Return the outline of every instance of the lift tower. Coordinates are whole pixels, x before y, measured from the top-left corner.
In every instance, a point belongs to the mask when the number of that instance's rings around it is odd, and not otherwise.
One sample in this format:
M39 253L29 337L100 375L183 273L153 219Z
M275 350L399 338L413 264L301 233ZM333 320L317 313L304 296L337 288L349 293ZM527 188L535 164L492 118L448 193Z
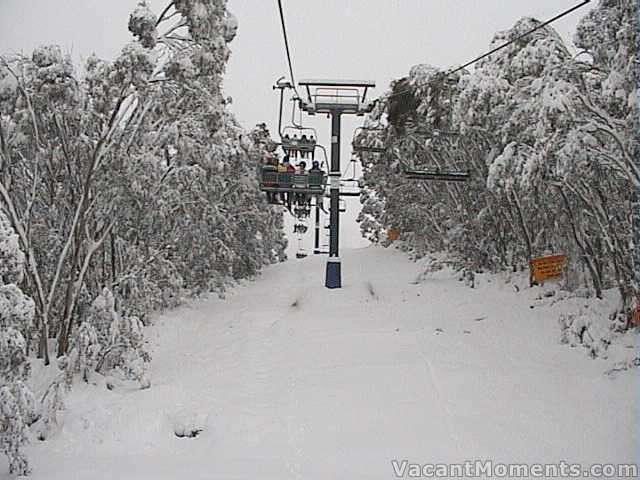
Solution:
M375 87L375 82L371 81L341 80L302 80L297 83L306 89L307 99L300 99L300 108L310 115L321 114L326 114L331 117L331 162L329 175L330 179L330 232L329 257L327 262L325 286L330 289L341 288L341 261L339 255L339 205L341 170L340 164L341 116L345 114L354 114L361 117L373 109L373 103L366 103L367 89Z

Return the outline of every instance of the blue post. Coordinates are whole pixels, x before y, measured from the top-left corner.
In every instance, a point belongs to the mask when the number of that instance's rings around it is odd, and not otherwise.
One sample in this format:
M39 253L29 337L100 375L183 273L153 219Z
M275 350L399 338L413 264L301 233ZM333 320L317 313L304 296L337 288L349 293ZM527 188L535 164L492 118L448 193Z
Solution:
M339 214L340 178L341 177L340 166L340 145L341 113L338 109L331 112L332 120L331 160L330 181L330 241L329 258L327 262L325 286L330 289L341 288L341 264L339 256Z
M327 264L326 273L325 286L330 289L341 288L341 259L338 257L329 257Z

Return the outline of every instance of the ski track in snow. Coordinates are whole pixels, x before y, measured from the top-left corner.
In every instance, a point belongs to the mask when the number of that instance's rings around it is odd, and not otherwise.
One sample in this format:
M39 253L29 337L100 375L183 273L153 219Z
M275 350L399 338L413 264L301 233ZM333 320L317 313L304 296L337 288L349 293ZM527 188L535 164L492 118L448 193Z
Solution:
M34 468L33 480L172 479L393 479L391 461L450 462L489 458L504 462L634 462L637 437L635 409L637 374L630 370L612 380L603 375L610 362L589 360L583 351L560 345L556 315L544 308L529 309L530 298L507 285L483 282L473 291L444 271L428 276L421 284L412 284L421 268L396 251L373 248L343 251L344 289L329 291L323 287L325 258L310 258L269 267L255 282L238 287L224 300L214 298L198 301L158 317L148 336L152 352L151 389L141 391L123 387L110 392L102 385L77 384L70 397L64 425L48 442L34 442L28 449ZM196 439L176 438L174 428L202 429ZM8 469L0 462L0 479Z

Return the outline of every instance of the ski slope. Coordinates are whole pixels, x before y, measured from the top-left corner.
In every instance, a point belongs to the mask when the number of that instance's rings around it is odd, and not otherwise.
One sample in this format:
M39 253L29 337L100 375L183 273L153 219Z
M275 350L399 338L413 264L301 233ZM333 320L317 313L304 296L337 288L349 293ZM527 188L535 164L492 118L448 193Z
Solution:
M637 457L638 428L636 416L637 374L632 370L613 377L604 375L616 356L631 356L634 346L629 336L613 346L609 360L590 360L582 349L560 345L557 316L548 305L534 302L535 290L518 291L502 277L482 277L476 290L466 287L449 272L442 271L415 282L421 267L394 250L373 247L343 251L344 289L331 291L322 288L325 258L309 258L269 267L255 282L238 287L226 298L199 301L157 318L148 335L152 352L151 389L138 391L122 385L108 392L103 385L77 384L70 396L64 426L47 442L35 441L29 449L35 480L170 479L306 479L393 479L392 459L428 463L489 459L502 462L632 463ZM196 438L177 438L175 431L201 430ZM0 478L7 473L6 463L0 463Z

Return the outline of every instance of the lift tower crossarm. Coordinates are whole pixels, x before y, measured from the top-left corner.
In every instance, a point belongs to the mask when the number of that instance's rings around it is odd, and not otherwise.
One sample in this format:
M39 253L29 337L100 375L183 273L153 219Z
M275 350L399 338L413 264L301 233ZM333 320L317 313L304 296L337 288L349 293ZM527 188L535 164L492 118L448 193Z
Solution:
M371 111L373 107L373 103L365 103L366 94L368 89L375 87L375 82L367 80L336 80L307 79L299 81L299 85L305 88L307 95L307 99L301 101L301 108L311 115L318 113L332 114L332 111L338 110L342 113L347 114L354 114L361 116ZM311 90L312 86L315 89L313 94Z

